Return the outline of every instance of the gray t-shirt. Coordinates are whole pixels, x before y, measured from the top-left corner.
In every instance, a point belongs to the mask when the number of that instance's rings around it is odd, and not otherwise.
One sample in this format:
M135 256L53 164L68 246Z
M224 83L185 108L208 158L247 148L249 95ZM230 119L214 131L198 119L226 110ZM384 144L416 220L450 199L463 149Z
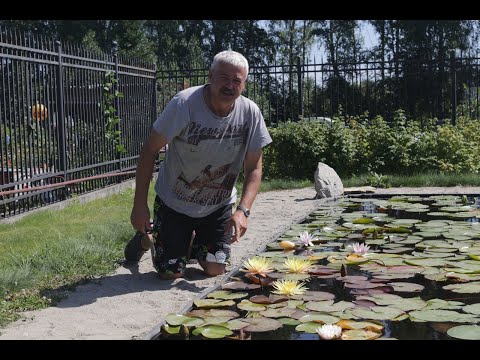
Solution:
M165 204L176 211L195 218L207 216L222 206L235 202L237 195L234 185L242 168L246 152L260 149L272 141L260 110L254 102L243 96L236 99L234 107L227 117L218 117L210 110L204 100L203 92L205 85L187 88L175 95L152 126L154 130L164 135L169 142L164 161L160 165L155 191Z

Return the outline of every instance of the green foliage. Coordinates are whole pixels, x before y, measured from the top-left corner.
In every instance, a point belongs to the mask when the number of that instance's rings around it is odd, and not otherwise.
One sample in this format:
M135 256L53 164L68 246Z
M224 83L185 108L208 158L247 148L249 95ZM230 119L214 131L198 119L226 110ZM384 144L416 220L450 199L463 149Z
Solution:
M317 122L302 122L288 122L282 123L277 127L269 130L273 140L272 144L266 147L264 154L264 177L268 179L276 178L295 179L301 179L312 178L318 162L325 162L325 153L328 145L327 138L328 130L327 125Z
M376 187L381 188L387 188L391 187L391 176L386 175L378 174L374 172L367 177L367 185Z
M400 109L395 112L394 120L388 124L380 115L368 121L367 114L356 117L347 117L340 114L335 118L332 126L315 121L286 122L270 130L273 141L266 149L264 155L264 173L266 178L305 179L312 178L319 161L331 166L341 177L364 174L402 174L406 175L420 173L478 173L480 169L480 121L459 118L457 125L437 125L437 119L412 120L406 118L404 110ZM373 176L370 181L384 183L383 179L378 179Z
M117 98L123 98L123 93L115 90L115 86L118 82L114 72L107 71L105 75L105 82L103 88L104 103L103 106L105 118L105 135L106 139L112 141L115 146L115 149L120 153L124 153L127 151L121 142L121 132L119 129L120 119L117 115L117 110L115 107L115 102Z

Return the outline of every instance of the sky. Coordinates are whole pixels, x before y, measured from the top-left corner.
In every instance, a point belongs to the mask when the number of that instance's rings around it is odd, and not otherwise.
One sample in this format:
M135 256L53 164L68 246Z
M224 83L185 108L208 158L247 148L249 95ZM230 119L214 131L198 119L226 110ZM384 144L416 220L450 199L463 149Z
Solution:
M372 48L378 44L378 37L372 25L366 21L360 20L360 29L357 30L357 36L360 35L363 39L363 49L368 50ZM309 59L310 62L313 62L315 58L317 63L321 61L321 59L326 60L325 51L324 46L313 45L312 51L311 51Z

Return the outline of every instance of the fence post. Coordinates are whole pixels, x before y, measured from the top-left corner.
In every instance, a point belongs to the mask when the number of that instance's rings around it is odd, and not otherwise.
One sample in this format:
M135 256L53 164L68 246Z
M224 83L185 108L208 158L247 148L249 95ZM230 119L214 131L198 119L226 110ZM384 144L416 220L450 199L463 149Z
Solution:
M118 90L119 73L118 60L118 42L113 40L112 45L112 51L115 67L115 77L118 81L113 84L114 95ZM115 113L120 119L119 114L120 104L119 97L115 95ZM118 170L121 171L122 167L121 152L116 149L116 157L118 161ZM122 133L120 130L121 128L119 121L115 126L115 131L120 131L119 139L121 145L122 137ZM117 182L121 182L121 178L117 178Z
M456 112L457 103L456 86L456 64L455 53L453 50L450 54L450 70L452 75L451 104L451 115L452 125L455 126L456 124L457 117Z
M58 88L57 96L58 112L57 120L58 138L59 170L63 172L64 181L68 181L66 154L66 141L65 132L66 128L65 119L65 111L64 106L65 102L64 97L64 83L63 78L64 72L62 54L62 46L60 41L56 41L57 48L58 54L58 74L57 78L58 80L57 84ZM65 197L67 194L65 191Z
M299 110L299 118L303 118L304 114L303 107L303 78L301 62L300 57L297 57L297 72L298 90L299 98L298 102Z

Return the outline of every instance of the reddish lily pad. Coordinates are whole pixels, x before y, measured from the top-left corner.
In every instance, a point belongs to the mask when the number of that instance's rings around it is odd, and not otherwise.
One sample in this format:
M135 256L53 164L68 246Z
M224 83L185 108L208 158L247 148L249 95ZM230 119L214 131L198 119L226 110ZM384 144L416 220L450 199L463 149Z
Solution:
M261 304L272 304L282 302L289 300L289 298L284 296L272 294L268 296L268 297L264 295L256 295L252 296L249 300L254 303Z
M234 281L232 282L228 282L222 285L222 289L239 290L248 290L259 289L261 286L257 284L251 284L240 281Z
M327 292L317 291L306 291L304 294L300 295L295 295L291 297L291 299L298 300L310 301L314 301L331 300L335 298L335 295Z
M247 322L251 325L246 326L248 327L243 328L244 331L249 332L261 332L272 331L280 328L284 325L281 322L275 319L262 317L258 317L256 318L241 319L242 321Z

